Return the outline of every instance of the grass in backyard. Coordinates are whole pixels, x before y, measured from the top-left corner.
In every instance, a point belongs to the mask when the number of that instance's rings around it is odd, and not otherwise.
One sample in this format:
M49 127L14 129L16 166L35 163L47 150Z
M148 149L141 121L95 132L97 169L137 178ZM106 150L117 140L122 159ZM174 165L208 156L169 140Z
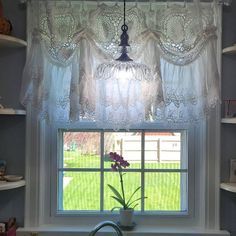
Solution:
M63 210L100 210L100 172L78 172L68 171L64 173L64 178L63 195ZM181 205L180 198L181 194L180 190L181 182L181 173L172 172L158 173L149 172L145 174L145 195L148 199L145 199L145 210L177 211L181 210ZM70 152L64 151L64 162L63 166L67 168L100 168L100 157L96 155L78 155L78 152ZM108 183L119 189L120 186L118 174L117 172L112 172L108 170L104 172L104 210L110 210L115 206L119 206L111 197L112 194L110 190L107 186ZM125 174L124 178L125 186L125 191L127 198L139 186L141 185L141 173L137 172L130 172ZM148 163L144 166L148 169L152 168L157 169L167 168L170 169L179 169L179 163ZM130 168L140 168L140 163L132 163ZM104 167L110 169L110 161L104 161ZM135 210L140 210L140 205ZM138 192L136 196L140 196L140 192Z

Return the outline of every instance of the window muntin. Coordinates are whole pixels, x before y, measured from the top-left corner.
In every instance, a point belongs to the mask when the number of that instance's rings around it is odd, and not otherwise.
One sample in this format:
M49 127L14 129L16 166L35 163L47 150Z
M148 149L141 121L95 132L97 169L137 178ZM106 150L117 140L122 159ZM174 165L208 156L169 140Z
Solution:
M58 161L58 182L57 211L62 212L73 211L92 212L90 211L101 212L109 211L118 204L110 199L112 194L107 186L108 183L119 188L119 179L116 172L112 172L110 168L110 163L105 154L111 151L115 151L123 156L131 164L129 168L125 170L125 186L127 195L130 195L138 186L142 187L140 192L135 197L146 196L149 197L140 201L136 210L142 212L156 212L160 211L169 212L188 212L188 191L187 184L188 174L186 130L171 132L139 130L123 132L106 131L94 130L96 131L86 130L59 130L59 137L61 145Z

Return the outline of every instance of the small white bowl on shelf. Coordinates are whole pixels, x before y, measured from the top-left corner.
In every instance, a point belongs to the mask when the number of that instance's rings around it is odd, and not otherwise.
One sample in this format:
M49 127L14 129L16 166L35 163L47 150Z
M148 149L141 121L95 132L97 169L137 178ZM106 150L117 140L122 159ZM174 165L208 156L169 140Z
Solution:
M4 179L9 182L14 182L19 181L23 179L23 176L17 175L6 175L5 174Z

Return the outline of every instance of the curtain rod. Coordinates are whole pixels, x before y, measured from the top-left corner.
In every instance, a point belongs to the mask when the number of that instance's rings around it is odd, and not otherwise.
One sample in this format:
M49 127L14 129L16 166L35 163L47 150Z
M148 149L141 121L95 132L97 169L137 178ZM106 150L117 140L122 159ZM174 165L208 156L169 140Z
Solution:
M168 0L125 0L128 2L135 2L133 3L138 2L136 3L143 2L149 2L153 3L158 2L168 2ZM227 6L230 6L232 2L232 0L217 0L219 4ZM100 1L96 0L90 0L88 1L101 2L107 2L105 1L112 2L119 2L119 0L118 1L116 0L104 0ZM173 0L170 2L192 2L195 0ZM24 4L29 1L33 1L31 0L20 0L18 1L22 4ZM199 0L202 2L212 2L215 0ZM72 1L84 1L82 0L69 0ZM38 0L33 0L36 1ZM47 0L50 1L52 0Z

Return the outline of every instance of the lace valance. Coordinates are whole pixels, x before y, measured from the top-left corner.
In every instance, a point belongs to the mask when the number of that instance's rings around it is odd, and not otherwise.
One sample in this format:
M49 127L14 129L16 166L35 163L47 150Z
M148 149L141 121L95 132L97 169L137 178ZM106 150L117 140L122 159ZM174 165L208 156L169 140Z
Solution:
M194 3L184 5L183 3L176 3L172 5L156 3L151 5L147 4L143 4L139 6L132 3L127 11L127 23L129 27L129 34L131 47L130 52L134 56L140 56L142 49L148 40L152 39L154 43L158 46L159 52L166 60L178 65L185 65L195 60L201 50L211 38L216 36L216 28L214 24L214 15L213 8L210 4L205 5L203 10L199 8L198 4ZM60 1L56 2L51 2L40 1L32 4L38 4L40 18L35 28L35 32L34 37L38 36L51 58L56 62L64 65L68 63L74 53L79 47L81 40L91 41L92 46L106 55L116 59L120 52L119 47L121 28L123 21L123 7L117 4L108 5L104 3L97 5L91 2L89 3L73 2L69 3Z
M126 101L117 110L122 109L115 115L124 116L124 124L130 120L130 125L136 120L142 121L165 120L177 122L197 120L206 115L207 111L216 104L219 99L219 91L218 76L215 52L216 32L217 28L215 24L216 13L214 4L204 3L196 0L190 3L128 3L127 22L129 29L130 44L129 55L138 62L146 63L150 68L155 79L155 86L141 84L140 94L136 93L129 97L129 90L125 96ZM98 88L107 93L104 85L98 85L94 78L95 70L99 64L117 58L120 53L119 43L121 30L120 29L123 22L123 7L116 3L101 3L81 1L33 1L28 3L29 10L28 27L28 34L29 47L27 61L23 76L21 99L23 104L30 104L39 111L41 117L52 119L70 120L87 119L96 120L96 110L100 105L104 106L102 110L109 113L109 119L113 119L114 107L108 112L111 101L107 98L98 102L95 95ZM119 86L114 84L110 86L117 91ZM139 120L138 118L140 109L144 111ZM133 119L124 114L133 113ZM134 105L136 100L140 101L139 105Z

